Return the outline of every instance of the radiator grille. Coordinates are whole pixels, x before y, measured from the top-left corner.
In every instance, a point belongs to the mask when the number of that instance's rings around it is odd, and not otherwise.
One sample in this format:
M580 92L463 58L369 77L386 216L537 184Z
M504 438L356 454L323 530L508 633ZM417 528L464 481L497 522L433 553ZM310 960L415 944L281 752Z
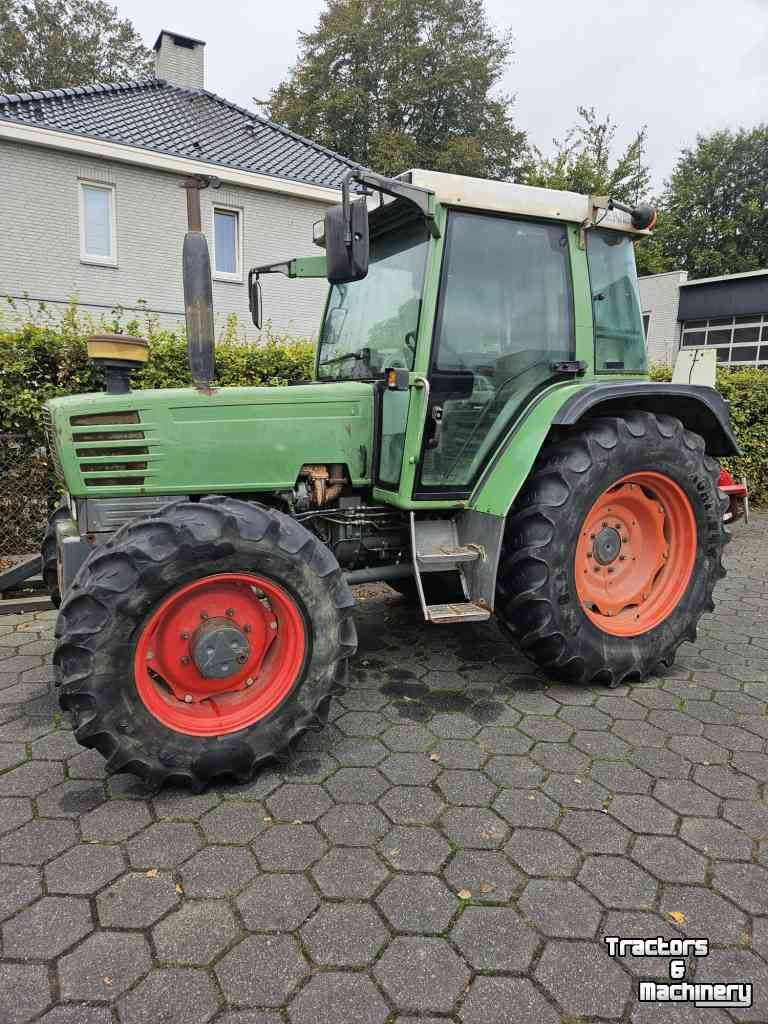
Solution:
M75 453L85 484L91 487L141 486L145 483L145 475L148 469L146 437L143 430L125 430L125 424L140 424L140 417L137 411L115 411L110 413L81 414L70 417Z
M52 423L50 411L46 405L42 406L42 417L47 448L53 465L55 474L60 483L64 483L64 476L57 448L55 434Z

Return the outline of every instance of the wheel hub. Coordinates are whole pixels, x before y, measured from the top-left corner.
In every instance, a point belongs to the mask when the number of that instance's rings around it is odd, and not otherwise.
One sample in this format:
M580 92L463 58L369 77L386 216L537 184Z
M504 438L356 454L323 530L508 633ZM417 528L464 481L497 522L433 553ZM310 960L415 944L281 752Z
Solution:
M592 550L593 556L598 563L602 565L608 565L615 561L621 549L621 538L618 530L611 527L604 527L596 536Z
M191 657L200 675L207 679L226 679L237 674L250 656L251 650L245 634L234 624L226 619L214 619L203 623L195 632L190 644Z

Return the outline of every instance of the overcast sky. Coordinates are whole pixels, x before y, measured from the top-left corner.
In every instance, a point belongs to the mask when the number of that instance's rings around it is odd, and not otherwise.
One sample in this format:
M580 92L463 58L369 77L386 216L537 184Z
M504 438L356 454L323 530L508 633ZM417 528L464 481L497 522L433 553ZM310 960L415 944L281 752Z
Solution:
M489 18L500 29L512 29L516 52L502 87L516 94L516 120L537 146L548 152L553 137L562 135L574 121L576 105L594 106L602 114L609 113L619 126L618 142L626 142L639 125L649 125L648 156L657 188L671 170L682 147L694 143L697 132L707 133L722 127L752 126L768 119L768 0L600 0L485 0ZM314 28L323 0L219 0L215 4L173 0L113 0L151 46L162 27L207 41L206 87L242 105L251 106L251 97L265 98L295 60L298 31Z

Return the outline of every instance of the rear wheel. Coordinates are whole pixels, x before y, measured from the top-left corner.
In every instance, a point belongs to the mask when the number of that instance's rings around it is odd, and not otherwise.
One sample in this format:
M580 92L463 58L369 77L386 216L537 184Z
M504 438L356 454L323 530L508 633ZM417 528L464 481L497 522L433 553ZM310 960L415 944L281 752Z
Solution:
M650 674L660 664L670 665L681 642L694 639L700 614L713 610L712 592L716 581L726 573L720 560L726 535L723 528L717 463L705 454L703 440L672 417L632 411L626 415L589 421L577 435L543 451L508 520L498 579L497 612L524 651L551 673L579 682L600 681L613 685Z
M60 610L54 660L62 707L73 715L78 741L101 751L112 771L133 771L154 787L171 778L199 788L222 774L248 780L261 762L275 755L309 727L324 724L331 695L344 678L347 660L356 648L352 595L331 552L303 527L281 513L238 500L211 498L197 503L179 502L148 518L127 525L86 561Z

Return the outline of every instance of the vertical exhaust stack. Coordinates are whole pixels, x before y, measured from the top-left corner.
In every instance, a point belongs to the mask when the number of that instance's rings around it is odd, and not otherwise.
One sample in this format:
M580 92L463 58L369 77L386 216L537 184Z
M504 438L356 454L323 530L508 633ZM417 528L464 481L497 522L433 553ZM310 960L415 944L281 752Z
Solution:
M190 178L183 183L187 191L188 232L185 236L183 247L183 278L188 358L192 379L198 388L208 388L215 378L214 353L214 325L210 255L206 238L201 229L200 202L200 189L207 184L196 178Z

